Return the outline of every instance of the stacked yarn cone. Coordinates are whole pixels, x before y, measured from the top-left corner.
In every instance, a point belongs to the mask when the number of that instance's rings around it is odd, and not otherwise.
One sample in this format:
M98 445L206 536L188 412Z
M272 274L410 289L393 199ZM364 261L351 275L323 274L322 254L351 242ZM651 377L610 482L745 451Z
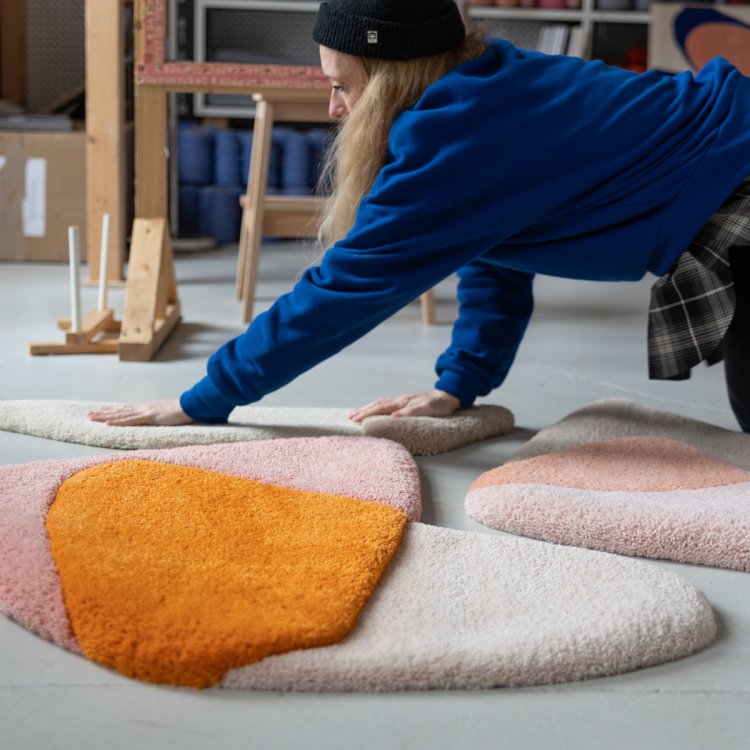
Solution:
M197 235L213 237L219 243L236 242L239 237L241 218L240 196L246 192L252 145L252 130L224 129L187 124L180 127L178 134L179 214L179 233L184 236ZM288 195L305 195L315 192L321 164L330 139L329 131L323 129L299 130L287 127L277 127L273 132L267 192Z

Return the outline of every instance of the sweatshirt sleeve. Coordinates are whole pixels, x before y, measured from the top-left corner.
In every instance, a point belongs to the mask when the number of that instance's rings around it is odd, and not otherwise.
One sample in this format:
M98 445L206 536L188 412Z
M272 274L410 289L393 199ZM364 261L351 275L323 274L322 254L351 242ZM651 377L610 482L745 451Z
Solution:
M477 396L484 396L502 383L511 366L533 310L533 274L499 267L480 258L458 270L459 281L458 290L459 314L453 328L451 345L438 359L436 365L438 380L435 387L455 395L465 407L471 405Z
M206 377L180 396L181 408L196 421L211 423L225 422L234 406L255 402L362 337L388 317L495 244L499 229L480 216L473 219L419 194L405 194L386 185L375 190L363 201L351 233L327 251L319 266L308 269L290 292L277 299L270 309L253 320L246 332L224 345L209 359Z
M258 316L243 334L223 346L209 359L206 377L180 397L181 406L188 415L200 422L225 422L234 406L255 402L352 343L427 290L501 243L541 207L525 203L519 206L513 185L502 179L503 170L486 167L487 154L465 132L467 102L450 96L447 101L425 95L421 107L401 113L392 126L389 141L389 155L369 194L360 202L353 228L344 239L328 249L319 266L308 269L290 293L278 298L268 311ZM474 177L483 169L493 177L490 185ZM464 379L466 365L455 364Z

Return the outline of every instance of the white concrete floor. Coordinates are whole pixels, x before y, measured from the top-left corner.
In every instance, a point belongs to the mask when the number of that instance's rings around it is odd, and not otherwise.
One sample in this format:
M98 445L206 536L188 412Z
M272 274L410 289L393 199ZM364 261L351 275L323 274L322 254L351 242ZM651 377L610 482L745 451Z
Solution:
M119 748L319 748L329 750L364 748L569 748L577 750L611 748L750 748L750 576L744 573L659 562L706 592L721 625L718 640L703 652L677 662L610 678L538 688L390 694L293 694L169 689L130 681L41 640L0 616L0 745L10 750ZM481 472L499 464L536 431L597 398L620 396L734 429L725 396L721 366L703 369L688 383L650 383L645 376L645 315L649 284L593 284L538 278L537 310L508 382L486 401L507 405L516 414L517 428L510 436L418 461L422 471L425 523L494 534L464 516L463 499L470 482ZM241 331L239 304L234 299L235 251L226 248L201 255L177 257L177 276L185 319L152 363L120 363L114 356L28 357L26 342L59 339L54 320L67 315L67 270L61 265L0 265L0 314L2 321L1 398L137 400L175 396L202 376L206 359L219 344ZM355 345L265 400L268 405L309 406L355 406L382 395L432 387L432 362L447 343L455 308L453 284L447 283L438 290L439 326L423 328L416 305L410 306ZM305 251L293 244L272 243L263 250L258 310L289 287L304 262ZM98 449L0 432L0 464L93 454ZM94 306L95 290L84 289L84 309ZM121 313L123 291L111 291L114 306Z

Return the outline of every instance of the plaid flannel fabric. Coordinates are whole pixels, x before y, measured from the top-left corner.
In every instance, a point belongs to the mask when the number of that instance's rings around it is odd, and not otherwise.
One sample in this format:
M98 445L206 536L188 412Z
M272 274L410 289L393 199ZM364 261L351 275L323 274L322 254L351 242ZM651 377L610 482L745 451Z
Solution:
M659 279L652 287L649 313L648 340L649 375L651 379L687 379L690 375L690 369L702 361L712 364L722 360L720 344L732 320L735 308L735 291L728 253L732 247L747 246L750 253L750 179L748 177L713 216L682 254L671 271Z

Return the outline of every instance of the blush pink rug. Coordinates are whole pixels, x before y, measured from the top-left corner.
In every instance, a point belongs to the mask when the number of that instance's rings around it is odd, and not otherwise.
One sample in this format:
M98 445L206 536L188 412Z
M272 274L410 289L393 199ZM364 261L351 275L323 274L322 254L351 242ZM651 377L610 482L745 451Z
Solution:
M342 521L354 501L397 507L410 520L377 586L362 607L351 631L339 642L313 648L301 647L231 668L216 678L222 687L275 690L370 691L530 685L575 680L623 672L688 656L711 642L717 629L706 597L681 578L657 567L611 555L518 538L441 529L416 522L420 511L418 470L407 450L389 441L367 438L330 437L282 439L48 461L0 468L0 609L29 630L65 648L105 664L77 634L74 613L92 606L98 633L121 632L121 621L108 614L106 602L117 596L106 571L127 575L129 557L113 557L106 533L95 550L97 564L91 565L80 551L81 525L99 514L116 526L119 518L111 512L113 484L107 478L125 462L148 462L156 477L178 477L173 486L148 480L148 493L157 493L152 517L142 491L129 485L117 502L137 509L150 542L137 548L151 568L165 569L176 590L185 589L184 555L168 556L165 550L183 544L208 562L200 585L208 592L227 584L226 566L242 565L245 534L222 535L222 555L194 548L200 536L174 523L174 513L185 507L188 472L159 471L159 467L192 467L264 483L264 524L278 517L278 528L293 526L293 543L314 552L320 540L297 522L299 490L329 494L324 504L332 521ZM178 634L187 631L204 644L210 664L225 663L226 642L214 642L200 629L203 616L213 625L223 619L212 612L164 622L174 607L170 586L150 593L148 576L140 585L162 632L172 632L166 664L169 674L172 655L185 653ZM253 524L253 496L248 495L247 514L237 512L237 497L221 499L209 491L190 498L191 517L210 519L227 512L222 524ZM305 571L290 569L296 559L274 528L274 543L255 538L252 549L269 557L263 573L279 572L279 588ZM245 639L234 627L231 642L249 642L260 629L265 643L279 642L264 620L252 625ZM371 556L384 547L362 540L341 537L341 547ZM70 487L88 486L87 503L70 505ZM165 674L164 664L146 664L135 676ZM95 483L100 476L109 503L99 511ZM142 632L150 632L148 614L139 609ZM104 599L86 600L86 592L105 589ZM142 659L146 647L135 638L132 651ZM320 517L314 495L303 501ZM271 552L278 548L288 551L280 564ZM93 580L79 579L79 562ZM274 587L266 574L263 593ZM194 648L190 663L199 671ZM74 597L79 609L68 608ZM62 548L69 557L55 557Z
M596 402L535 435L508 463L477 478L466 497L466 510L472 518L495 529L553 542L630 555L750 571L750 437L618 399Z

